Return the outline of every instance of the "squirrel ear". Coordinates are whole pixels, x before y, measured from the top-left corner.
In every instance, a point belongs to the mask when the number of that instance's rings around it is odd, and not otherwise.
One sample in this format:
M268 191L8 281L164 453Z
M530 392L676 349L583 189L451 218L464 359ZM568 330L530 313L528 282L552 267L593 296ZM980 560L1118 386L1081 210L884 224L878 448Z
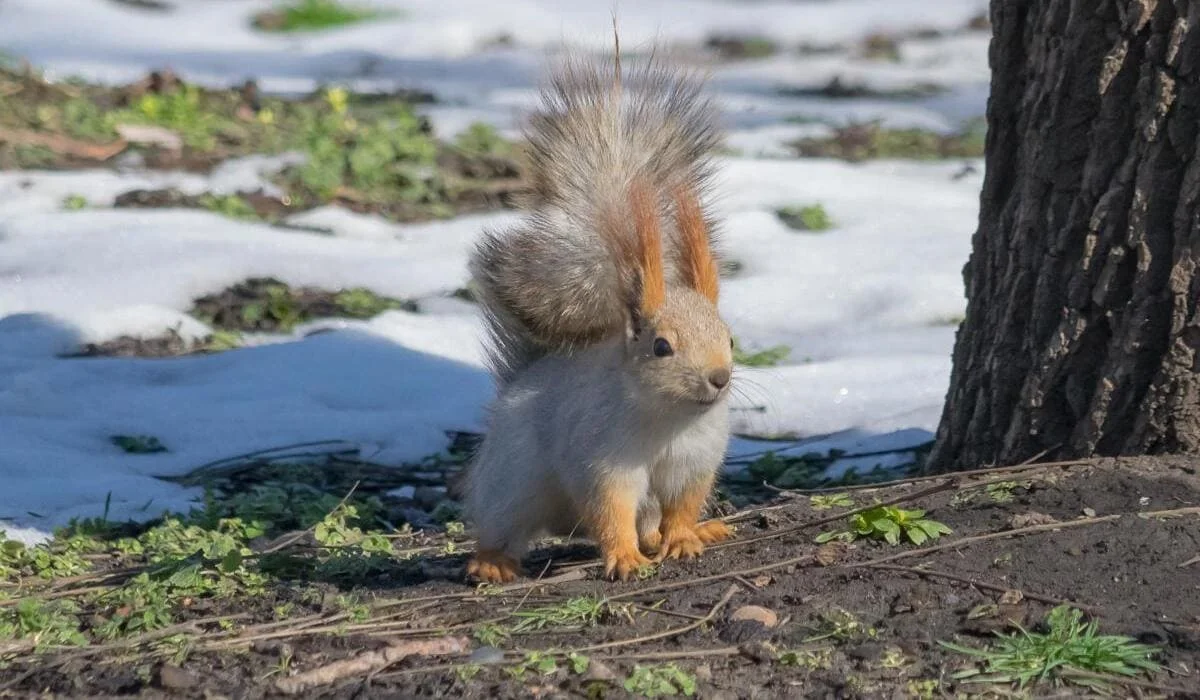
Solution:
M665 299L666 293L662 245L657 204L650 189L643 183L635 183L630 192L630 199L636 235L639 261L640 293L638 314L644 318L653 318L660 311Z
M683 273L686 283L715 305L718 299L719 289L719 280L718 267L710 248L708 233L699 199L692 188L683 187L675 193L676 221L679 232Z

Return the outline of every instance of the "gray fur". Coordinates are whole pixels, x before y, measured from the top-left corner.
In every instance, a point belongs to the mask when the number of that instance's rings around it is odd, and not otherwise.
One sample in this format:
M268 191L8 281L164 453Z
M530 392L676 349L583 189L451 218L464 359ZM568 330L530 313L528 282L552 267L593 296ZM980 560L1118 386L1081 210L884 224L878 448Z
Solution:
M526 204L531 210L523 223L509 229L485 231L469 262L490 334L489 361L501 387L537 359L550 353L573 351L609 336L625 327L630 298L636 297L636 275L620 266L596 229L600 221L615 221L622 225L617 235L633 237L628 198L629 186L636 180L650 184L665 215L671 213L671 194L676 187L689 186L702 198L712 173L710 158L719 141L714 110L695 77L650 60L623 73L619 88L614 82L613 64L572 58L564 63L544 87L541 108L531 117L526 134L529 141L532 191ZM679 284L678 246L671 218L664 215L663 244L668 285Z

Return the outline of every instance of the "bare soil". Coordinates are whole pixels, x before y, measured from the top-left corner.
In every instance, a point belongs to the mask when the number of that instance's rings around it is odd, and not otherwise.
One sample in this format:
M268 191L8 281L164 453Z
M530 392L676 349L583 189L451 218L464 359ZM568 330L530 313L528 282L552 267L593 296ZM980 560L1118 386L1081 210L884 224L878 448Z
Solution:
M1067 601L1098 621L1102 633L1127 635L1160 647L1163 671L1112 687L1120 697L1200 697L1200 459L1180 457L1089 461L917 479L891 485L845 489L858 506L898 500L951 527L954 533L920 547L860 541L852 545L816 545L814 535L843 525L847 508L817 509L806 493L783 493L773 502L727 516L737 527L736 537L690 562L669 562L643 581L604 582L587 543L566 543L538 549L526 564L535 578L502 588L478 589L462 582L463 552L445 554L444 535L428 540L435 551L413 559L403 572L361 582L356 591L374 603L369 619L357 622L330 608L331 588L323 600L282 585L266 597L245 601L207 601L184 633L192 636L191 653L175 664L120 649L22 658L0 674L0 697L68 696L217 697L251 698L278 695L297 675L323 668L327 676L298 694L307 697L629 697L624 685L636 667L674 663L695 681L698 698L852 697L941 697L964 693L1001 697L1007 688L960 683L952 677L974 662L939 645L942 640L979 647L1016 623L1034 629L1053 605ZM581 595L607 601L596 622L512 633L488 648L476 638L489 622L512 629L515 613L556 605ZM587 672L573 672L567 662L521 674L514 670L531 650L577 651L591 660ZM765 607L779 619L775 626L730 619L746 605ZM1030 690L1035 697L1086 697L1085 689L1041 683ZM363 668L339 678L335 662L356 658ZM279 624L271 612L286 602L296 606L290 621ZM212 624L219 615L240 615L231 631ZM459 644L462 653L438 654L440 648ZM370 665L387 653L394 663Z

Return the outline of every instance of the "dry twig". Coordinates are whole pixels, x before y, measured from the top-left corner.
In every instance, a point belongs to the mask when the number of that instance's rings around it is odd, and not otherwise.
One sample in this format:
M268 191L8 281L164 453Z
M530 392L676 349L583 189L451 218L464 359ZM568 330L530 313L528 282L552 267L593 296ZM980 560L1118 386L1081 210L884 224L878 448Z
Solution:
M410 656L429 656L465 653L470 641L462 637L449 637L439 639L406 641L378 651L368 652L349 659L345 659L289 677L276 680L275 687L279 692L289 695L297 695L354 676L364 676L378 672Z

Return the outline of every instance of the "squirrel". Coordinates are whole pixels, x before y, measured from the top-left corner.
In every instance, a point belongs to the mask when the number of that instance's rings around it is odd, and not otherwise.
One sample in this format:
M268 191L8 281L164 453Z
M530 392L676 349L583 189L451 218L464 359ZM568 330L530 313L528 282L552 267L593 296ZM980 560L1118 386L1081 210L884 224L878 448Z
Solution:
M613 63L568 58L551 76L526 130L531 180L523 221L507 229L484 231L468 261L488 333L488 363L498 387L485 436L463 477L466 512L476 531L478 550L466 567L470 579L506 583L523 574L520 563L532 539L546 535L586 535L598 543L607 577L625 579L643 567L668 558L691 558L732 533L721 520L700 521L724 459L730 434L727 403L733 372L731 331L719 315L715 222L703 200L712 176L711 155L719 142L715 110L695 76L652 59L623 71L618 40Z

